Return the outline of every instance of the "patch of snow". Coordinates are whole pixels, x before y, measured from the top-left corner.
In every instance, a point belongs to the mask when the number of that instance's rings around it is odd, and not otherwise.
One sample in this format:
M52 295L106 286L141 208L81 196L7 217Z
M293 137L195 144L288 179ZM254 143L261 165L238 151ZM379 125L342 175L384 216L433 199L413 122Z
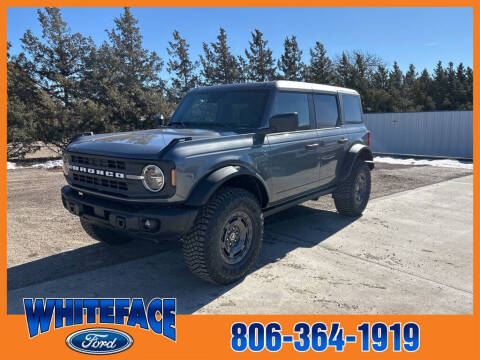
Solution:
M383 163L404 165L425 166L445 167L452 168L459 168L473 170L473 165L472 161L463 161L452 159L424 159L406 158L383 156L374 156L374 162Z
M12 170L18 168L16 164L12 162L8 162L7 160L7 170Z
M52 169L60 167L64 166L63 165L63 161L61 160L50 160L43 163L41 163L25 166L19 166L15 163L7 161L7 170L11 170L18 169L26 168L47 169Z
M31 168L35 168L50 169L61 167L63 166L63 161L61 160L50 160L44 163L35 164L30 166Z

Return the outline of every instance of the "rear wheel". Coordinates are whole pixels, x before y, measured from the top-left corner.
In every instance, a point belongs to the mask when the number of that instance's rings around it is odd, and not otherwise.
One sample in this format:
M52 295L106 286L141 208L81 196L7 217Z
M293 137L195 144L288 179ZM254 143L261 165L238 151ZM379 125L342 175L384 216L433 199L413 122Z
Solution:
M200 211L191 230L182 237L183 248L185 263L194 274L204 280L219 284L227 284L242 278L251 268L258 256L261 247L263 235L263 214L257 199L253 194L243 189L230 187L226 187L219 190Z
M335 205L339 213L348 216L360 216L366 207L369 200L371 188L371 179L370 170L366 163L362 160L357 160L353 167L352 171L348 178L343 182L339 186L333 194Z
M114 245L118 245L126 243L132 240L132 238L121 232L101 227L84 218L80 218L81 225L87 234L95 240L104 242L110 244Z

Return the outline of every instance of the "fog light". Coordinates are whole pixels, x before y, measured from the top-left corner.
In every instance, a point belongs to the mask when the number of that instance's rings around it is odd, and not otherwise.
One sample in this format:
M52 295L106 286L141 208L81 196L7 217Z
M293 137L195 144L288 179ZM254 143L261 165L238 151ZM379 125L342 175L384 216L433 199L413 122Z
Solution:
M158 225L158 221L154 219L144 219L142 222L142 224L143 228L149 231L153 231L157 229Z

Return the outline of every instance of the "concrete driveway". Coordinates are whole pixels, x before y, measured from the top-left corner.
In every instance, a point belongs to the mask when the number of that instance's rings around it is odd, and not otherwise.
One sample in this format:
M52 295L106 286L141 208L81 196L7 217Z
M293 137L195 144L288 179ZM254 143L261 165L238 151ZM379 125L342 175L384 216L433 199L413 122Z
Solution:
M297 206L278 216L267 219L264 243L256 268L241 282L224 287L207 284L194 278L184 266L181 250L176 243L152 244L145 242L116 247L95 243L11 267L8 272L8 313L23 313L22 297L175 297L177 297L179 313L403 313L473 313L473 275L472 176L465 176L371 200L363 216L358 219L347 219L332 211L319 209L312 206ZM129 248L144 252L141 258L129 259ZM55 271L62 272L66 266L69 270L68 275L56 278ZM83 266L84 261L91 265L87 270Z

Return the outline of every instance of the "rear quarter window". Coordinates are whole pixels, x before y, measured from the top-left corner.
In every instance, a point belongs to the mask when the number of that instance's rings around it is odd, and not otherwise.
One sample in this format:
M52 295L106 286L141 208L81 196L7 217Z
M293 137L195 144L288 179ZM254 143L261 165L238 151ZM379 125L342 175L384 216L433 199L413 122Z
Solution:
M362 113L361 108L360 97L356 95L342 95L342 102L344 117L344 123L362 123Z

